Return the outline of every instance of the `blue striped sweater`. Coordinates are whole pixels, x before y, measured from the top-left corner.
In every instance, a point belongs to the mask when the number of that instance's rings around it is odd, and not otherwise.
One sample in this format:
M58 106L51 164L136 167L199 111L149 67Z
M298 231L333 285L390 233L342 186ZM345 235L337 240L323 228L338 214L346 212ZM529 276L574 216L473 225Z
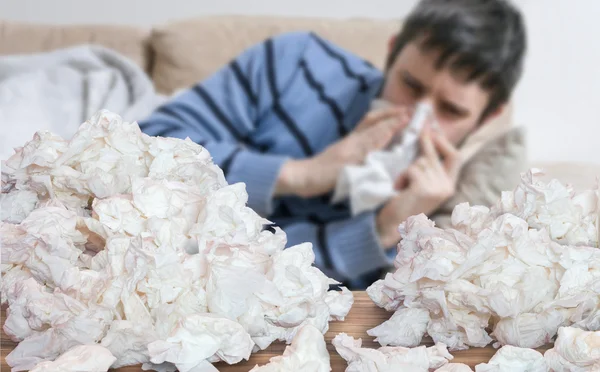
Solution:
M347 283L387 266L390 262L378 240L373 211L351 218L348 203L330 205L330 195L307 199L296 197L273 198L273 192L281 165L288 159L300 159L313 156L351 131L366 113L372 100L381 90L383 74L367 62L311 32L292 32L277 36L251 47L210 77L178 95L139 123L142 130L149 135L183 138L188 137L208 149L215 163L222 168L229 183L245 182L249 198L249 206L258 213L280 226L286 232L289 246L305 242L312 242L316 258L315 264L330 276Z

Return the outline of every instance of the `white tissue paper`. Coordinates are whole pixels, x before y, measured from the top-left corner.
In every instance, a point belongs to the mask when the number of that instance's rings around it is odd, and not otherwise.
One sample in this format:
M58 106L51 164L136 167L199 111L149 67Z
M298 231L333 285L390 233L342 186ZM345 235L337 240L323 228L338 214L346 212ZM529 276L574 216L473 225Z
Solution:
M468 365L461 363L449 363L434 371L437 372L473 372L473 371Z
M362 348L362 339L356 340L352 337L344 333L339 333L331 342L340 356L347 361L348 365L345 372L390 372L394 371L413 372L426 372L437 369L447 364L453 357L448 351L446 347L442 342L430 347L422 346L413 348L397 347L382 347L378 349Z
M379 326L367 331L368 335L376 337L375 341L380 343L383 346L392 345L408 347L414 347L419 346L426 331L430 319L430 315L428 310L421 308L403 308L397 310L390 319Z
M268 364L261 366L256 366L249 372L299 372L303 371L310 372L327 372L331 371L330 358L323 335L318 329L311 325L305 325L297 332L292 341L291 345L287 346L283 355L271 358Z
M116 359L108 349L96 344L74 346L54 361L48 361L40 363L33 368L30 372L99 372L108 371L110 367Z
M215 370L211 363L222 361L231 364L248 358L250 353L266 348L275 340L290 342L302 326L309 324L325 334L330 320L344 320L353 302L352 293L344 288L341 292L329 291L330 284L338 284L315 267L312 246L307 243L285 249L286 235L277 227L274 233L262 227L271 223L246 206L248 196L242 183L228 185L221 170L213 162L207 150L189 140L146 136L135 123L124 123L118 115L103 110L83 124L71 140L66 140L47 132L39 132L2 165L2 221L0 225L0 243L2 247L2 302L8 304L4 332L19 345L5 359L14 371L28 370L43 362L61 361L61 367L68 371L70 359L56 359L76 346L98 344L115 356L110 367L144 364L145 370L174 371Z
M558 335L553 348L546 351L544 355L545 360L551 371L558 372L583 372L600 371L600 331L585 331L579 328L569 327L561 327L558 331Z
M504 192L496 205L491 208L461 204L455 207L452 216L452 229L439 229L424 214L411 217L399 227L402 238L395 261L396 270L369 287L366 292L378 306L397 313L388 321L368 332L383 345L410 346L417 345L426 333L436 342L443 342L451 350L460 350L472 347L483 347L493 342L496 347L510 345L525 348L536 348L550 343L560 327L572 326L592 331L600 330L600 251L598 247L598 227L600 223L600 191L597 187L579 194L555 181L546 184L540 181L543 173L534 169L523 175L521 184L512 192Z
M527 372L547 372L548 370L544 357L541 353L535 350L526 348L522 348L506 345L499 349L490 360L488 363L479 364L475 366L475 372L512 372L516 371Z
M352 214L356 215L366 211L374 210L398 192L394 189L395 180L415 161L419 148L419 137L427 119L431 117L432 110L431 106L425 103L419 103L416 108L413 117L407 127L392 142L386 150L372 152L367 155L363 165L348 165L343 168L338 178L332 199L332 203L336 203L349 198ZM374 100L373 107L386 105L385 101Z

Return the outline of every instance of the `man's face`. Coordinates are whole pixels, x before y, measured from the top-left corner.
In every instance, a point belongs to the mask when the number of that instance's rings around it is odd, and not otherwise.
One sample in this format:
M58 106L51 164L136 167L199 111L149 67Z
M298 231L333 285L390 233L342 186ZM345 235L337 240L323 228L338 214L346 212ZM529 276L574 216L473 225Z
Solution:
M489 101L489 92L482 89L477 81L465 82L464 75L445 67L437 70L435 65L441 52L436 50L426 51L422 50L416 42L406 44L387 73L386 79L381 98L398 105L413 105L423 101L430 103L434 109L435 115L441 129L445 135L453 144L458 145L477 125L481 116Z

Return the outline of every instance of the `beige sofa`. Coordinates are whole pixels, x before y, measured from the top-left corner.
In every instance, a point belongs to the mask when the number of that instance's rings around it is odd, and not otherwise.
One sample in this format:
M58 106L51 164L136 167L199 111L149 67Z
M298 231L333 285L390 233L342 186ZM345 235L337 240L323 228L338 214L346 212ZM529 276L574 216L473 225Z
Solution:
M282 32L298 30L312 30L365 58L377 66L382 66L387 48L388 39L400 28L400 21L342 20L245 16L213 16L193 19L159 26L152 29L137 28L128 26L88 25L58 26L20 23L0 21L0 55L48 51L84 43L96 43L116 50L132 59L151 76L158 91L162 93L170 93L190 85L214 72L244 49L268 37Z
M169 94L186 87L210 75L244 49L268 37L281 32L297 30L309 30L314 31L364 58L380 68L384 63L389 38L400 29L401 21L388 21L363 19L339 20L320 18L295 18L256 16L212 16L191 19L157 26L151 29L111 25L78 25L64 26L32 24L0 21L0 55L43 52L86 43L100 44L116 50L132 59L148 73L160 93ZM595 178L600 175L600 166L594 164L536 163L530 165L544 168L550 176L572 184L578 189L588 188L595 184ZM510 109L500 120L512 120Z

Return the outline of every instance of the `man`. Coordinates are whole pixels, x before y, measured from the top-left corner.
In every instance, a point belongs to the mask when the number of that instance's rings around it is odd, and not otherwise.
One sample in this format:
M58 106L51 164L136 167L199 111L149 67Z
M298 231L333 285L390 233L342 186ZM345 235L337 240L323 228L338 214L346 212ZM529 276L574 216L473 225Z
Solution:
M400 237L396 227L408 217L420 213L432 215L463 201L489 204L516 174L523 147L509 144L522 141L520 136L508 135L501 139L508 149L497 150L484 162L499 162L505 166L492 169L501 175L480 180L475 189L494 190L485 197L458 195L463 175L457 150L472 131L485 126L502 112L521 74L526 41L522 15L505 0L422 0L407 18L399 34L392 38L385 73L381 72L365 61L313 33L297 32L279 35L250 48L212 76L179 95L139 124L148 135L189 137L209 150L215 162L222 168L229 183L245 182L249 197L249 206L281 227L287 234L289 246L308 241L313 243L317 267L355 289L369 285L373 274L389 265ZM395 134L404 128L410 118L410 108L423 100L431 104L441 132L424 131L421 140L421 155L396 183L399 193L379 209L351 217L347 203L331 205L330 198L341 169L347 164L360 164L369 152L385 148ZM381 98L395 104L391 109L368 111L373 98Z

